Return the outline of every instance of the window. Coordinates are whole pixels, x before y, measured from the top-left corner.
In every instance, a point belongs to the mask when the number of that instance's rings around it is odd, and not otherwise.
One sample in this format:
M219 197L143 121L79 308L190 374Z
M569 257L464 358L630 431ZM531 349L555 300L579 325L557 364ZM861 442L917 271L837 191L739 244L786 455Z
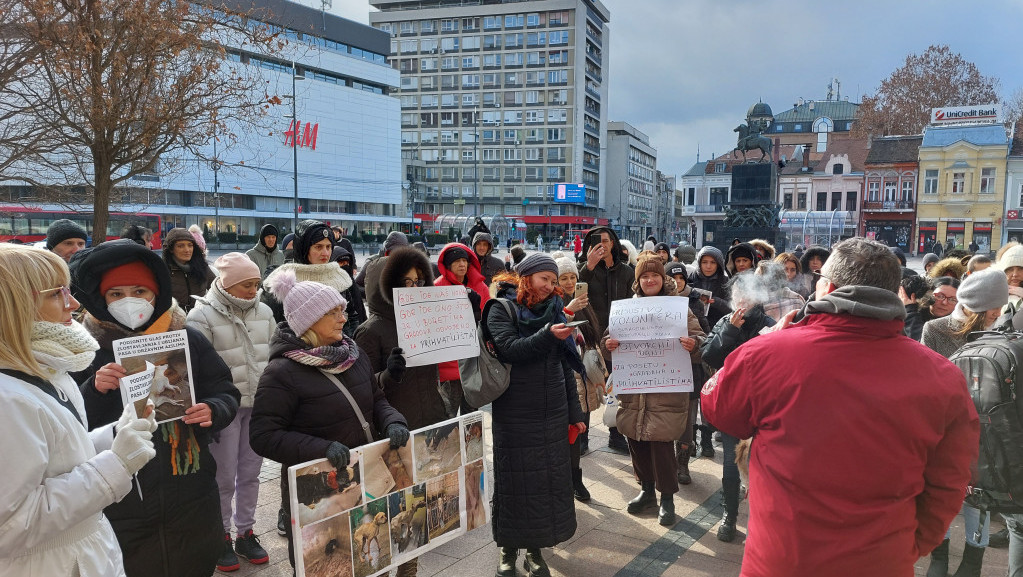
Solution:
M418 77L410 76L401 76L400 83L401 89L406 90L415 90L418 86Z
M403 113L401 116L401 122L402 126L416 126L416 114L412 113Z
M540 91L536 90L530 90L525 92L525 102L528 104L535 104L542 103L540 99Z
M912 202L913 198L914 188L914 182L911 180L904 180L902 184L902 194L899 200L907 203Z
M891 202L895 201L896 192L897 186L896 182L892 181L886 181L884 188L884 202Z
M485 125L493 126L498 124L500 120L500 113L495 111L486 111L481 114L482 124Z
M833 165L833 175L839 175L844 174L844 165L845 164L837 163Z
M559 108L555 109L550 109L548 112L548 122L567 122L567 109Z
M798 123L793 125L793 132L801 132L802 130L802 124L798 124Z
M548 91L548 97L550 104L563 105L568 103L568 89L557 89Z
M525 131L525 138L527 142L544 142L544 133L543 129L529 129Z
M868 183L868 202L880 202L880 182L876 181L872 181Z
M845 210L851 212L857 210L857 191L847 191L846 195L846 199Z
M725 172L726 164L724 163L716 163L714 168L714 172L719 174Z
M420 29L422 33L432 33L436 31L436 24L434 20L425 20L420 22Z
M504 122L507 126L507 124L522 124L522 111L506 111L504 114Z
M958 172L952 174L952 188L951 192L954 194L963 194L965 191L965 173Z
M462 95L462 106L476 106L478 103L478 94L474 92L472 93L467 93Z
M412 131L401 131L401 144L416 144L418 141L419 133Z
M543 85L545 77L543 72L532 71L526 73L526 85Z
M441 106L446 107L453 107L457 105L457 94L445 94L441 96Z
M461 62L462 68L478 68L480 61L479 56L470 56L468 57L463 57Z
M462 152L462 161L475 161L475 151L472 149L463 149Z
M461 22L463 30L476 30L479 26L479 18L462 18Z
M457 20L453 19L441 19L441 32L456 32L458 29L458 24Z
M560 31L552 31L548 33L548 44L553 46L554 45L561 45L568 44L569 40L569 34L567 30L562 30Z
M790 193L785 193L783 201L783 208L788 210L792 210L793 195ZM691 191L690 198L692 198L692 193ZM690 189L688 190L692 191L695 189ZM690 204L694 204L691 201Z
M459 58L452 56L441 58L441 69L448 70L453 69L457 69L459 66Z
M558 161L565 161L566 157L565 150L564 148L547 148L547 158L549 162Z
M548 21L551 26L561 25L565 25L569 23L569 15L568 11L559 11L555 12L548 12Z
M458 142L458 131L441 131L440 135L441 143L449 144L453 144Z
M506 161L520 161L522 158L522 150L517 148L507 148L503 150L503 159Z
M806 210L807 202L806 193L799 193L797 199L798 197L798 205L797 210Z
M442 126L451 126L455 125L456 113L452 112L442 112L440 116Z
M422 71L433 71L437 70L438 62L438 58L423 58L420 62L420 67Z
M497 29L501 29L501 20L499 16L485 16L483 22L483 28L488 30Z
M841 210L841 206L842 194L841 192L832 192L831 210Z
M495 87L500 85L499 80L499 74L483 74L483 82L485 86L491 87Z
M503 96L503 101L505 106L510 106L521 105L523 102L523 93L519 91L506 91Z
M509 53L505 55L505 66L522 66L524 62L524 55L521 53Z
M456 178L456 167L443 167L441 170L441 179L452 180ZM449 160L446 157L445 160Z
M447 38L442 38L441 43L441 49L445 51L457 51L459 47L459 37L449 37Z
M483 37L483 45L484 49L500 49L502 46L501 35L487 35Z
M400 34L411 34L415 32L415 23L410 21L400 22Z
M524 115L524 119L527 124L534 123L543 123L543 112L540 110L527 110Z
M504 76L504 82L505 86L510 86L521 85L522 81L522 73L506 73Z
M505 15L505 28L513 28L520 27L524 26L524 14L510 15Z
M421 134L421 140L420 138L422 144L436 144L438 141L438 133L435 131L422 131Z
M480 49L481 41L479 36L467 36L462 38L462 50L476 50Z
M530 52L526 54L526 64L530 66L536 66L544 64L544 52Z
M505 48L511 49L512 48L522 48L524 40L524 35L520 33L514 33L512 34L505 34L504 40Z
M420 113L420 123L421 127L433 127L437 126L438 118L437 113Z
M980 193L995 193L995 182L996 168L983 168L981 174Z
M402 108L414 108L418 106L418 97L415 95L402 95L400 98L400 104Z
M546 32L532 32L527 34L527 46L531 47L542 46L546 45Z
M526 14L526 26L533 27L541 25L541 19L540 14L536 13Z
M422 39L421 42L421 52L435 53L438 47L438 41L435 39Z
M556 128L554 129L547 129L547 141L552 142L565 141L566 129Z
M924 187L924 194L937 194L938 190L938 170L925 170Z
M486 54L483 58L483 63L484 67L501 67L501 54Z
M425 94L421 96L421 104L423 108L433 108L437 107L438 103L438 99L437 95L429 95Z
M462 75L462 84L461 84L463 88L478 88L480 84L480 74L468 74L466 75Z
M550 51L548 55L548 62L551 64L568 64L568 50L557 50L555 51Z
M559 181L563 181L565 177L565 167L548 167L548 180Z
M498 161L500 158L500 149L495 149L488 148L483 150L482 158L484 162L489 162Z
M401 53L407 53L414 52L418 51L418 47L419 45L417 40L402 40L400 43L400 49Z
M441 87L447 89L457 88L458 84L458 75L442 75L441 78Z
M828 209L826 207L827 203L827 193L823 192L818 192L816 196L816 211L824 211Z
M568 82L568 70L554 70L552 71L548 71L548 84L562 84Z
M536 161L541 160L542 150L541 148L526 148L525 151L525 161Z

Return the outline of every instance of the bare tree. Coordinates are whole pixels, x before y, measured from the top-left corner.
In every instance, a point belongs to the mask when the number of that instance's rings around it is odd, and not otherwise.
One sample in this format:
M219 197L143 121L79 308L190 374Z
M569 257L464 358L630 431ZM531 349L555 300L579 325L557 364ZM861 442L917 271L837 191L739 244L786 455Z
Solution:
M974 63L968 61L945 45L938 46L932 45L922 54L911 54L907 56L904 64L883 81L874 95L864 95L853 132L859 136L876 135L919 134L929 122L930 108L946 106L960 106L998 102L998 79L982 75Z
M1005 123L1010 126L1013 123L1019 123L1023 118L1023 86L1015 90L1004 102L1003 112Z
M27 73L4 84L5 99L16 94L23 106L5 122L31 134L45 135L48 146L29 150L30 158L4 176L20 179L51 195L47 200L73 205L93 204L93 233L104 237L114 187L142 174L160 174L162 158L184 152L202 159L206 145L216 136L221 143L235 137L228 126L257 126L267 109L280 98L266 93L261 76L254 69L228 58L228 47L247 45L247 50L269 51L279 42L264 26L252 26L239 14L190 2L169 2L165 0L17 0L24 13L24 43L36 52Z

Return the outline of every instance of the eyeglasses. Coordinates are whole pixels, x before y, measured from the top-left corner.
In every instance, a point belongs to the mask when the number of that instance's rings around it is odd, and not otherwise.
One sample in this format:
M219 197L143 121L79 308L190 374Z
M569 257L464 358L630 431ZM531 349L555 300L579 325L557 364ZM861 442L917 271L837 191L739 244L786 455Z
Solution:
M348 317L345 310L339 307L329 311L323 315L324 317L331 316L336 320L342 320L347 321Z
M64 308L71 308L71 292L68 286L60 286L52 288L43 290L37 292L38 295L42 295L54 292L55 291L60 291L63 296L64 304Z
M936 302L939 302L951 304L957 304L958 301L956 297L952 296L948 296L938 293L933 293L933 297Z
M417 287L423 287L425 284L425 279L414 279L405 277L403 280L406 288Z

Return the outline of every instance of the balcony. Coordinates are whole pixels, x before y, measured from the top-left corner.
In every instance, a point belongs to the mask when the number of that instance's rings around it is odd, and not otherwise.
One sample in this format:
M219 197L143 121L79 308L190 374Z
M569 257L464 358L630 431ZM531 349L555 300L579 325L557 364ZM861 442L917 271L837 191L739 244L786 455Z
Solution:
M697 214L704 214L723 213L725 209L724 208L725 204L712 204L710 205L696 205L695 209Z
M912 201L864 201L862 209L865 211L892 211L913 210L915 203Z

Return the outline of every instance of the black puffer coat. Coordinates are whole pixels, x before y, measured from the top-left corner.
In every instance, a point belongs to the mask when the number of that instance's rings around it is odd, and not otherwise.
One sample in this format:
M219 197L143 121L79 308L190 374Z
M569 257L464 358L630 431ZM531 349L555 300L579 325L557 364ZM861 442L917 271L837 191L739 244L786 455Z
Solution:
M573 373L565 358L566 349L546 327L532 332L509 318L504 308L495 302L487 307L486 322L501 361L512 364L511 381L506 392L492 403L494 451L494 488L492 504L492 528L495 541L502 547L525 548L551 547L570 538L577 529L574 507L568 426L583 420ZM514 296L503 292L502 297Z
M588 283L588 292L591 305L600 323L599 332L603 332L608 326L610 307L613 301L633 297L632 286L635 280L634 269L622 258L622 246L615 232L610 227L598 226L590 229L586 234L579 259L580 261L578 277L579 281ZM601 233L607 233L611 239L613 264L609 268L602 259L591 271L587 265L586 256L591 248L600 242Z
M142 500L134 489L120 501L103 510L113 526L123 553L126 572L129 577L207 577L213 573L218 556L222 549L223 529L220 514L220 499L216 479L217 466L208 448L212 435L231 423L238 409L240 393L233 383L230 370L200 331L184 326L186 316L172 301L168 290L161 290L156 300L154 315L150 321L133 332L113 321L99 292L100 277L106 270L139 259L150 267L161 289L170 286L166 267L153 252L129 240L105 243L78 253L71 264L75 296L89 311L84 324L101 346L90 368L73 376L81 385L89 426L95 428L118 420L124 408L117 392L99 393L93 385L96 370L114 360L111 341L140 334L157 323L169 323L167 330L187 331L193 383L197 402L206 403L212 411L212 426L184 425L181 420L162 424L152 436L158 454L138 472ZM172 431L180 435L179 458L188 459L182 453L193 435L198 449L198 470L185 474L172 474L172 446L164 437Z
M394 381L386 369L386 361L392 349L398 346L398 333L394 312L392 288L404 288L403 278L411 268L417 269L419 277L426 281L425 286L433 286L433 276L428 257L418 250L410 247L402 247L394 250L387 256L371 264L373 270L368 273L367 297L369 305L370 317L356 332L355 340L368 357L390 404L404 416L410 428L415 429L439 422L447 418L444 404L438 389L439 377L437 364L407 368L401 382ZM378 275L376 268L383 268Z

